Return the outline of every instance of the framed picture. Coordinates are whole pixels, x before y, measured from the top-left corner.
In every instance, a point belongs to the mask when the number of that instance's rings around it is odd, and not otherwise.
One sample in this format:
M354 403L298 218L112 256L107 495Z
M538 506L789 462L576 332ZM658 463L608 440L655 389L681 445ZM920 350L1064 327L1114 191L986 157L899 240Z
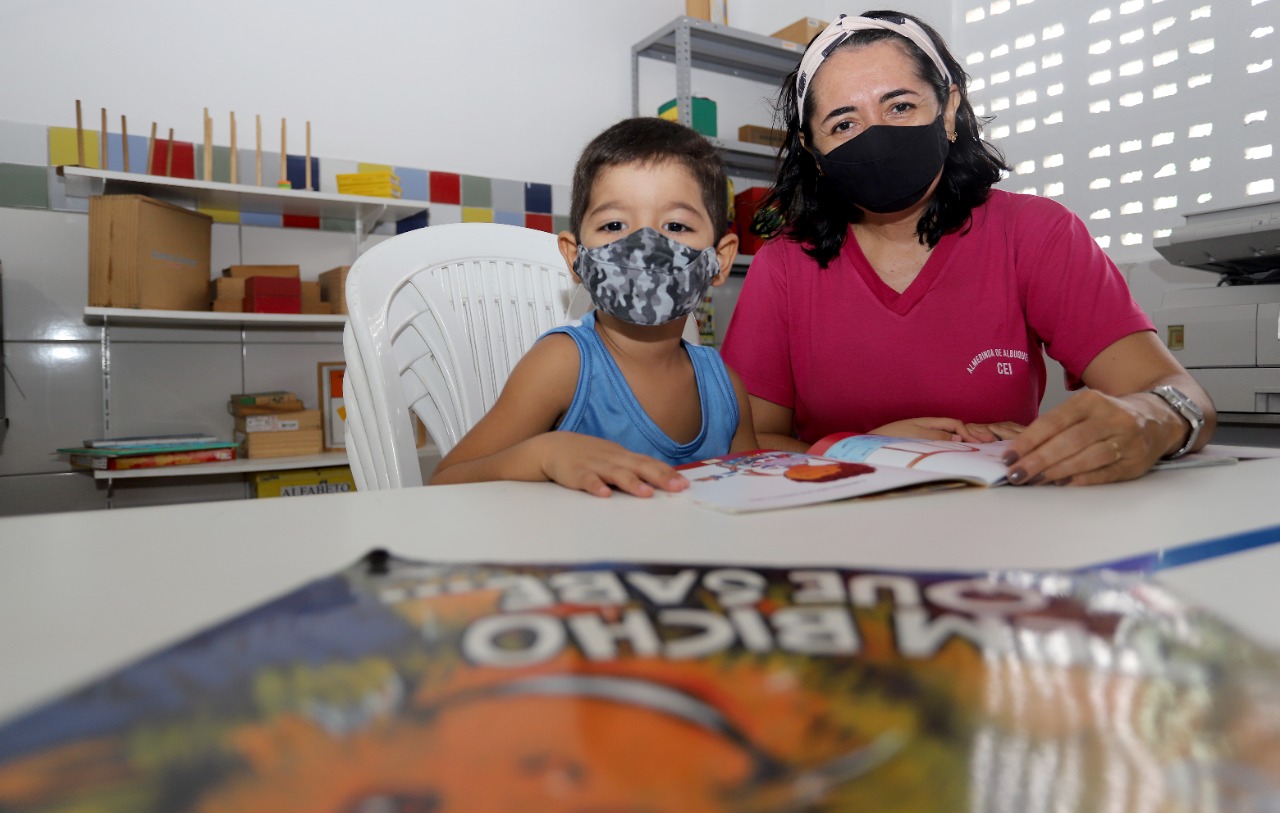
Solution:
M343 392L343 377L345 370L345 362L323 362L318 364L318 388L323 434L323 446L326 451L336 451L345 449L344 425L345 415Z

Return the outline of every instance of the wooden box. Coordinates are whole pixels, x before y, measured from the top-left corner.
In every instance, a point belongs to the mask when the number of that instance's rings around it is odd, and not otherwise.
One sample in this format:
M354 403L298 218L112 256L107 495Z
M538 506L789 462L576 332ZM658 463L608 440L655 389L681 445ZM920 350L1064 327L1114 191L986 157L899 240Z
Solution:
M823 31L830 23L810 16L799 20L777 31L773 32L770 36L806 46L815 36Z
M140 195L104 195L90 198L89 239L89 302L90 306L205 311L209 309L210 254L212 217Z

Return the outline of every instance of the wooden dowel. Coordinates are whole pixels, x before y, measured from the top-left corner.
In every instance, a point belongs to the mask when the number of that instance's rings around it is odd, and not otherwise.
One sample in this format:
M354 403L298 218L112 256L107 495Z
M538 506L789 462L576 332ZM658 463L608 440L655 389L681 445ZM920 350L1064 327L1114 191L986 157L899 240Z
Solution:
M236 125L235 114L233 110L230 114L230 157L229 182L233 184L238 183L238 159Z
M173 128L169 128L165 167L165 177L172 177L174 137L174 132Z
M262 186L262 150L261 127L260 115L255 115L256 145L255 155L256 171L256 186Z
M305 151L305 176L304 189L311 190L312 186L311 147L311 131L310 122L307 121L305 127L306 134L305 139L306 144Z
M76 120L77 154L77 166L85 167L85 156L81 101L78 98L75 102Z
M107 123L107 111L105 107L101 109L101 127L100 150L100 169L108 169Z
M154 150L157 132L157 124L153 121L151 125L150 136L148 141L148 145L145 172L147 174L154 174L153 164L154 156Z
M286 127L286 120L282 117L281 129L280 169L277 186L282 187L287 184L288 180L287 171L287 150Z
M122 144L123 166L123 171L127 173L130 171L129 148L127 125L126 115L121 114L121 134Z

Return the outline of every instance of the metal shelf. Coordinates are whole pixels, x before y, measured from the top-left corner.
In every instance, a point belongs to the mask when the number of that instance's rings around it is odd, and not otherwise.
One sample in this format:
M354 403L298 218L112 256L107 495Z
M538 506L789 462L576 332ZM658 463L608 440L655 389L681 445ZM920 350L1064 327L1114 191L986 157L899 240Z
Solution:
M648 58L675 64L677 121L692 127L692 69L697 68L777 86L798 64L804 49L798 44L689 17L678 17L632 47L632 113L639 116L639 59ZM777 148L717 138L710 141L720 150L730 175L761 180L772 180L775 173Z
M217 327L221 326L243 328L268 327L329 327L340 328L346 324L347 315L307 314L281 314L167 310L97 307L86 307L84 311L85 321L92 324L129 325L139 326L154 325L159 326L194 325L208 327Z
M95 479L105 480L191 476L206 476L224 474L237 474L279 470L288 470L347 465L348 459L345 452L331 452L318 454L270 458L238 458L234 460L204 463L120 470L92 470Z
M777 84L798 65L804 47L791 42L689 17L678 17L632 47L634 56L656 59L676 64L678 69L685 62L692 67L752 80ZM687 37L687 57L682 42Z
M379 223L394 222L427 210L430 204L425 201L323 193L306 190L283 189L85 168L74 166L61 166L57 171L67 180L67 194L74 197L88 197L104 194L109 185L114 192L146 191L166 189L187 197L198 208L256 213L347 219L359 222L367 231Z

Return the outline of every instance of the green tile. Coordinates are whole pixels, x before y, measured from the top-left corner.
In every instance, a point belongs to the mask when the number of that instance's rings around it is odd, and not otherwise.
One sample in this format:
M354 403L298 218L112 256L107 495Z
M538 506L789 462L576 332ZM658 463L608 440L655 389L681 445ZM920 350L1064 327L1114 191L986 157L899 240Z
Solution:
M215 145L213 148L213 180L220 182L230 182L230 147L220 147Z
M492 208L492 184L490 178L464 175L461 178L461 185L462 205L467 207Z
M320 230L335 232L354 233L354 220L350 219L334 218L326 218L322 217L320 221Z
M20 164L0 163L0 206L45 209L49 209L48 167Z

